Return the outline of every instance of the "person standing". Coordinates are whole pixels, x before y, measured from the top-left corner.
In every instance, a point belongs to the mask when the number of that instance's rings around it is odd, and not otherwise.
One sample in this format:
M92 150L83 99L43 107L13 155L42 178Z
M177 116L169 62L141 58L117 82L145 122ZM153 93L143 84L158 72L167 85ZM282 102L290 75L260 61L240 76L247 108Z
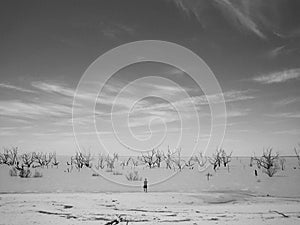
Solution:
M143 188L145 193L146 191L147 193L147 189L148 183L147 178L145 178Z

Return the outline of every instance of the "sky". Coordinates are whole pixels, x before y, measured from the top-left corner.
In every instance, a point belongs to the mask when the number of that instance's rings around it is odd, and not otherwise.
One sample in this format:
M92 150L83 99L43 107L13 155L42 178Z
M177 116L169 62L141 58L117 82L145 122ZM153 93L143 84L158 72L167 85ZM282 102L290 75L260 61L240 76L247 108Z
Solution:
M162 150L181 148L184 155L192 154L193 149L211 154L218 146L235 155L247 156L261 153L264 148L271 147L282 155L292 155L300 140L300 2L296 0L163 0L125 0L95 1L90 0L38 1L3 1L0 10L0 139L1 147L19 146L20 151L55 151L59 154L73 154L80 148L85 151L100 152L106 151L117 152L122 155L138 154L142 151L157 147ZM83 84L79 97L80 104L73 105L74 95L77 87L84 73L95 60L106 52L123 44L144 40L159 40L175 43L191 50L201 58L211 70L223 91L212 96L206 96L204 92L186 72L174 66L158 62L140 62L121 68L106 82L100 91L97 81ZM212 143L213 148L206 149L212 127L223 126L216 120L212 125L209 97L213 104L220 104L222 99L220 93L224 96L227 114L226 132L222 143ZM87 111L91 102L96 103L94 115ZM81 126L74 138L73 125L74 121ZM142 94L146 96L133 104L133 100ZM99 90L99 96L95 99L92 90ZM99 77L104 77L103 71L98 70ZM72 118L72 109L76 111L76 115ZM196 124L199 117L200 129Z

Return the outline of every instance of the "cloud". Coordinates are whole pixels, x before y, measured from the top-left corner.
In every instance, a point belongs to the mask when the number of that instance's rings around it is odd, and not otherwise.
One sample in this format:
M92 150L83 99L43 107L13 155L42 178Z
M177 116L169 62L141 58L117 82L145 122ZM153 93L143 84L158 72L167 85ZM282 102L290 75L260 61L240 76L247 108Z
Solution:
M294 103L298 102L300 99L296 97L292 97L284 99L274 102L275 107L276 106L284 106Z
M59 84L58 84L43 82L37 81L39 82L32 82L32 86L40 90L50 93L55 93L63 95L70 97L73 97L74 95L74 90L63 86Z
M229 19L236 27L240 28L245 29L255 34L259 37L263 39L267 39L266 38L265 34L261 31L255 21L248 15L242 11L243 7L242 6L244 5L240 5L234 4L234 1L226 0L215 0L215 2L221 6L221 10L225 13L227 19Z
M286 112L282 113L268 114L267 115L267 116L277 118L295 119L299 119L300 117L300 112Z
M24 88L12 85L3 83L0 83L0 89L1 87L3 88L10 89L22 92L31 93L35 93L33 90L25 89Z
M300 129L288 129L290 130L286 130L274 131L273 134L277 134L282 135L282 134L289 135L299 135L300 133Z
M209 4L211 4L217 11L222 13L223 15L232 25L240 30L248 31L263 39L266 39L266 37L262 30L254 19L257 18L257 15L253 15L249 9L250 8L254 8L259 9L258 4L248 1L244 1L241 4L240 1L224 0L205 1L193 0L174 0L176 6L185 14L189 16L194 15L197 19L200 24L204 26L204 22L207 18L204 17L205 13L202 12L210 7Z
M100 22L101 31L104 36L111 39L111 38L115 39L120 37L125 34L132 36L136 34L136 30L134 28L124 24L120 23L106 23L102 22L101 24Z
M15 118L22 118L39 119L43 118L47 121L47 117L60 117L68 115L71 115L71 108L67 106L63 105L56 104L50 103L41 103L43 102L33 103L24 102L17 100L14 100L10 101L0 101L0 115Z
M268 74L255 77L252 80L259 83L264 84L282 83L293 79L298 79L300 76L300 68L294 68L296 69L282 70L284 71L275 72Z

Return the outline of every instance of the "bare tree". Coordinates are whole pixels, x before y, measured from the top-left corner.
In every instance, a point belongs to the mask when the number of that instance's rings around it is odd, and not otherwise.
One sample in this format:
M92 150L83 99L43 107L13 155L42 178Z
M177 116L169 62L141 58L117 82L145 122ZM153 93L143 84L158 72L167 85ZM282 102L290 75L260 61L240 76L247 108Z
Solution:
M252 167L253 165L254 157L251 157L250 160L249 166Z
M46 154L48 153L44 154L44 164L48 169L50 162L51 164L51 162L53 158L54 157L52 153L50 153Z
M185 162L185 167L187 167L189 169L194 169L195 161L194 157L193 156L189 158L188 161Z
M21 156L24 167L25 166L29 168L30 168L33 163L34 163L34 160L35 156L34 158L35 153L23 153Z
M109 170L111 171L113 170L115 166L115 162L117 161L118 157L118 156L115 152L112 157L109 155L107 155L107 157L105 159L107 166L107 168L111 169Z
M144 155L143 153L140 159L143 163L147 165L150 169L154 167L156 164L156 153L154 149L151 151L146 153L148 154Z
M160 168L162 162L164 158L163 152L159 151L161 150L156 150L155 155L155 163L158 168Z
M174 161L174 159L176 152L172 152L169 148L168 146L168 150L167 153L163 155L165 163L166 163L166 168L168 169L172 169L172 165Z
M3 153L0 154L0 164L5 164L9 166L11 166L16 165L16 164L18 160L18 147L12 147L11 149L5 148L4 147Z
M222 152L222 149L217 149L215 153L211 156L213 157L209 157L209 161L211 165L212 165L214 170L216 171L217 168L221 166L222 160L221 156Z
M98 169L104 169L105 165L105 155L101 153L99 153L97 162L96 169L100 170Z
M282 157L281 158L280 156L279 161L281 168L281 170L284 170L285 169L285 165L286 159Z
M182 159L181 154L181 147L180 149L175 152L177 152L176 156L173 160L174 164L180 171L184 168L185 164L185 161Z
M45 160L44 153L40 152L41 153L34 153L34 159L35 163L36 163L38 164L33 167L44 167L45 165Z
M276 173L277 173L280 168L279 165L278 160L279 162L279 155L278 153L274 154L272 152L272 148L269 148L265 150L260 158L255 157L256 162L257 160L257 165L259 165L259 169L260 168L264 169L262 171L268 175L270 177L271 177Z
M300 166L300 149L298 151L295 147L294 150L294 151L296 155L298 162L299 168ZM299 146L300 147L300 144L298 144Z
M53 160L52 165L57 167L58 168L59 163L61 162L57 161L56 152L54 152L53 155Z
M142 161L140 157L134 158L136 157L129 157L126 163L127 166L131 165L131 169L133 167L134 168L138 166L139 165L139 161Z
M72 161L73 165L74 164L78 171L80 171L83 167L85 164L85 162L83 154L80 152L76 152L75 156Z
M211 156L213 157L209 157L209 161L212 166L213 164L213 169L216 171L217 168L221 167L222 163L223 165L223 166L228 168L228 172L229 170L229 163L231 162L231 158L232 152L229 154L227 154L225 150L221 148L220 148L216 150L216 152Z
M198 154L194 156L194 160L198 165L200 168L206 167L205 166L207 163L207 157L203 156L202 152L199 152Z

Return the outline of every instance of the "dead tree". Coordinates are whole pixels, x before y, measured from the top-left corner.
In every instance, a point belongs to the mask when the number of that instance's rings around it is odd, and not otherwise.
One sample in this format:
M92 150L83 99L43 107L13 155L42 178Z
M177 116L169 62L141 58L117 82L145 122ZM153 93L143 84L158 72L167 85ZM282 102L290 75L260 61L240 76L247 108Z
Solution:
M134 168L138 166L139 165L139 161L143 161L139 158L141 157L136 158L132 157L129 157L126 163L127 166L131 165L131 168Z
M180 171L184 168L185 164L185 161L182 159L181 154L181 148L178 150L177 151L176 157L173 159L174 164Z
M194 156L194 161L197 163L198 167L202 168L205 167L206 163L207 165L207 157L203 156L202 152L199 152L198 154Z
M140 159L142 162L143 163L147 165L150 169L154 167L156 164L156 156L155 158L156 153L154 149L153 150L147 153L145 156L143 153Z
M295 147L294 150L294 151L296 155L298 161L298 165L300 168L300 149L298 151ZM300 144L298 144L299 146L300 147Z
M254 157L251 157L250 160L249 166L252 167L253 165Z
M18 147L13 147L10 149L4 148L3 153L0 154L0 164L5 164L9 166L11 166L16 165L16 164L18 160Z
M54 157L52 153L48 153L47 155L47 152L44 156L44 164L47 168L48 170L49 165L51 162L53 158Z
M80 152L76 152L75 156L72 161L75 166L79 172L81 169L82 169L85 164L85 162L83 154Z
M32 153L23 153L21 156L22 161L23 165L29 168L31 167L31 166L34 162L34 155L36 154Z
M282 157L281 158L280 156L279 161L281 168L281 170L284 170L285 169L285 165L286 159Z
M263 152L262 156L258 158L259 157L255 157L255 161L256 159L258 166L264 170L261 171L265 173L270 177L271 177L276 173L277 173L280 168L279 165L279 155L278 153L274 154L272 152L272 148L269 148L264 151Z
M162 162L164 158L163 152L159 151L161 150L156 150L155 155L155 163L158 168L160 168Z
M57 169L60 162L58 161L57 160L56 154L54 151L53 156L53 160L52 165L57 167Z
M168 150L167 153L163 155L165 163L166 163L166 168L168 169L172 169L173 161L174 161L174 157L176 153L177 152L172 152L169 148L168 146Z
M232 152L229 154L226 153L224 149L222 149L221 154L221 159L225 168L226 166L228 169L228 173L229 171L229 163L231 162L231 158Z
M115 162L117 161L118 157L118 156L115 152L112 157L108 154L106 158L105 159L107 167L111 172L115 167Z
M195 162L194 157L190 157L188 160L188 161L185 162L185 167L187 167L189 169L194 169Z
M104 169L105 165L105 155L104 155L101 153L99 153L96 167L97 170L102 169Z
M67 172L71 172L73 169L73 163L74 161L73 156L71 156L70 161L71 162L67 161L66 163L68 167L67 170Z
M44 153L40 152L41 153L34 153L34 159L35 163L36 163L38 164L33 167L43 167L45 166L45 162Z
M211 156L213 157L209 157L209 162L213 167L214 171L221 166L222 160L221 153L222 155L222 149L217 149L215 153Z

